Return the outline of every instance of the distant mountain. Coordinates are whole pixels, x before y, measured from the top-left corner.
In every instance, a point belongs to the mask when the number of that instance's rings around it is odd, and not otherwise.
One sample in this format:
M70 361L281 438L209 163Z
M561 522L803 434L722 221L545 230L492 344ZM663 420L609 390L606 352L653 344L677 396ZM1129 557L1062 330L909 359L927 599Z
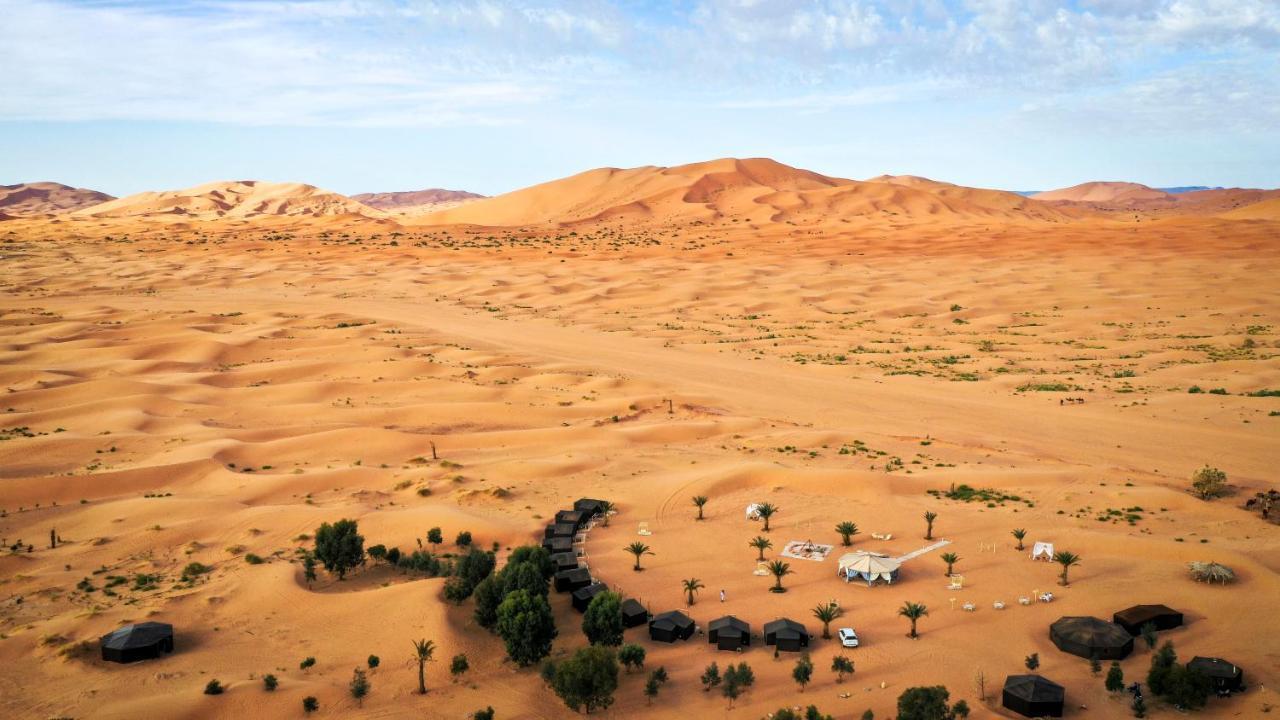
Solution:
M1150 201L1170 198L1170 194L1138 183L1095 181L1081 184L1066 188L1036 193L1034 199L1048 202L1059 201L1114 204Z
M481 199L485 196L471 192L442 189L426 189L415 191L386 192L374 193L363 193L351 196L355 200L369 206L382 210L392 211L425 206L438 206L446 203L455 204L470 200Z
M36 182L0 186L0 211L11 218L16 217L62 213L82 209L115 199L114 197L94 190L75 188L55 182Z
M342 195L301 183L274 183L250 180L216 182L180 190L139 193L78 211L73 214L80 218L114 219L127 218L169 221L203 221L225 219L243 220L264 217L362 216L372 218L385 218L383 213Z

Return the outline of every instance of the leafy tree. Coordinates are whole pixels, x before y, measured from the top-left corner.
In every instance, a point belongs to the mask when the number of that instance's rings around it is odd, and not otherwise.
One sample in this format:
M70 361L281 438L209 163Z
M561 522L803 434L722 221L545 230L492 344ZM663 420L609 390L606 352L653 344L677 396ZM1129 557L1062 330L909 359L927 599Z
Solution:
M1018 542L1016 549L1020 551L1024 550L1024 540L1027 534L1026 529L1019 528L1012 530L1011 534Z
M927 687L913 687L906 690L899 696L897 704L897 720L954 720L956 714L953 708L948 706L949 692L944 686L931 686ZM967 704L964 711L967 715Z
M724 670L722 686L722 693L729 701L729 706L732 707L734 701L747 689L754 685L755 679L754 673L747 663L743 662L735 666L731 664Z
M1153 656L1147 678L1147 684L1151 691L1158 696L1166 694L1169 688L1169 678L1178 660L1172 643L1166 641Z
M649 546L641 542L636 541L623 548L625 551L635 556L635 562L633 567L633 571L642 571L640 560L642 555L654 555Z
M1024 662L1027 669L1031 671L1034 671L1039 668L1040 664L1038 653L1032 653L1026 657Z
M551 560L549 551L538 545L526 545L515 548L509 556L506 568L522 563L531 563L538 568L544 577L548 580L555 574L555 568Z
M1140 627L1141 636L1149 649L1154 649L1157 643L1157 628L1153 622L1147 622Z
M366 551L369 557L376 561L385 561L387 553L386 545L378 544L369 547Z
M1058 551L1053 556L1053 560L1062 566L1062 571L1060 575L1060 584L1064 586L1069 585L1069 580L1068 573L1070 567L1077 565L1081 562L1081 557L1071 552L1063 551Z
M471 548L457 560L454 566L454 576L461 579L466 590L466 596L469 598L475 587L485 578L491 575L496 565L494 553L475 548Z
M962 699L955 703L952 708L952 713L953 717L962 720L970 715L970 709L966 701Z
M591 644L614 646L622 645L624 627L621 614L621 597L619 593L606 591L598 594L591 600L583 618L582 629Z
M806 654L800 658L796 663L792 672L792 676L795 681L800 687L801 692L803 692L807 684L811 681L814 667L812 662Z
M683 580L682 587L683 591L686 595L688 606L694 605L695 600L695 596L698 590L705 588L705 586L697 577Z
M832 658L831 671L837 674L837 683L842 683L845 675L854 673L855 669L854 662L846 656L842 655L837 655Z
M658 695L660 684L654 677L650 676L647 680L643 690L648 704L652 705L652 699Z
M774 575L775 581L775 586L771 588L771 592L779 593L786 592L782 585L782 579L793 572L790 568L789 564L779 560L774 560L769 563L767 567L770 574Z
M498 633L504 640L509 657L521 666L528 666L549 655L552 642L557 635L552 613L546 598L530 594L522 589L508 594L498 608L496 625Z
M756 548L758 551L758 561L764 561L764 551L772 548L771 540L763 536L757 536L748 543L750 547Z
M315 665L316 661L314 657L308 656L301 661L299 666L301 670L306 671L311 667Z
M376 655L370 654L367 659L367 664L370 669L374 669L378 667L380 663L380 658Z
M353 670L353 676L349 686L350 695L357 700L358 704L362 707L363 698L367 695L370 689L370 684L363 669L357 668Z
M833 602L818 604L812 611L813 616L823 624L823 639L830 639L829 624L843 615L843 610Z
M399 562L402 556L401 550L397 547L392 547L387 550L386 557L386 562L392 566L399 566Z
M470 531L460 531L455 538L455 545L459 547L468 547L472 546L473 539Z
M419 694L426 694L427 690L425 683L425 667L426 663L432 661L436 647L434 641L423 639L413 641L414 653L413 659L416 661L418 666Z
M428 530L427 537L427 542L436 547L443 543L443 535L441 527L433 527Z
M318 528L315 534L315 549L314 554L328 572L337 574L339 580L343 580L347 572L363 563L364 559L363 537L358 534L358 525L355 520L343 519L333 524L325 523Z
M720 673L717 663L713 662L705 668L700 680L704 687L704 692L708 692L713 688L720 685L722 679Z
M1182 665L1174 665L1167 679L1167 689L1163 696L1167 701L1177 707L1193 710L1201 708L1205 705L1212 690L1212 683L1210 679L1198 671Z
M505 592L502 581L496 576L491 575L476 586L473 592L473 597L475 601L474 618L481 627L492 630L497 621L497 609L505 596Z
M852 536L858 534L859 530L856 524L850 521L843 521L836 525L835 530L841 537L843 546L850 546Z
M932 540L932 536L933 524L938 516L937 513L930 511L926 511L923 516L927 524L927 530L925 538L927 540Z
M307 696L302 701L304 711L307 715L318 710L319 708L319 701L313 696Z
M262 677L265 690L271 692L276 690L278 686L278 680L274 674L267 674Z
M697 495L692 497L692 502L698 509L697 520L704 520L704 507L709 499L707 496L701 495Z
M865 711L861 717L861 720L875 720L875 715L872 710L869 709Z
M472 720L494 720L495 715L494 710L490 705L484 709L475 711L472 715Z
M555 666L552 690L575 712L583 708L589 714L592 710L607 708L613 703L613 696L618 684L618 665L613 651L605 647L593 645L578 650L573 656Z
M1118 661L1113 661L1108 670L1105 680L1105 688L1109 691L1114 693L1122 691L1125 688L1123 671Z
M315 557L311 552L307 552L304 556L303 560L304 578L309 588L317 578L316 569L316 562Z
M908 637L914 639L918 638L917 629L917 622L920 618L929 615L926 605L907 601L898 611L897 614L906 618L910 621L911 628Z
M767 533L770 529L770 518L778 512L779 508L770 503L758 503L756 511L759 516L764 522L763 530Z
M939 557L947 566L946 575L949 576L953 574L953 568L954 564L958 563L961 558L956 554L952 552L948 552L946 553L942 553Z
M465 654L457 654L451 659L450 668L450 672L454 682L456 682L470 669L469 662Z
M549 593L549 584L540 567L534 562L509 563L504 568L500 582L504 594L516 590L526 590L531 594L535 594L547 597Z
M207 695L219 695L223 693L225 689L217 679L211 679L206 685L203 692Z
M1226 490L1227 474L1216 468L1206 465L1192 475L1191 481L1193 492L1203 500L1208 500L1224 494Z
M622 646L618 652L618 659L626 669L626 673L630 673L633 668L643 668L646 655L645 647L637 644L630 643Z

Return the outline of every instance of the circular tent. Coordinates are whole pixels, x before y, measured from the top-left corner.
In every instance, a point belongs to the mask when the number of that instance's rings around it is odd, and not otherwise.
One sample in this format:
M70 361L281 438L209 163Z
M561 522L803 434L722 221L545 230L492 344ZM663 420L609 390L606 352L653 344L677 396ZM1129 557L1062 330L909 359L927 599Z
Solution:
M1214 690L1220 694L1224 694L1243 689L1244 683L1243 673L1240 667L1220 658L1197 656L1187 663L1187 668L1198 672L1209 678L1213 685Z
M1050 626L1050 640L1062 651L1085 658L1096 658L1100 660L1118 660L1127 657L1133 649L1133 636L1121 626L1095 617L1068 617L1061 618Z
M1065 690L1062 686L1037 675L1009 675L1005 682L1002 695L1002 706L1027 717L1062 717L1064 708Z
M1118 612L1113 615L1113 622L1124 628L1135 637L1142 634L1142 627L1149 623L1153 624L1156 630L1166 630L1181 626L1183 622L1183 614L1165 605L1137 605Z
M100 638L100 645L103 660L121 663L129 663L151 658L158 658L163 653L172 653L174 648L172 625L158 622L146 622L124 626Z
M891 584L897 579L900 566L900 562L882 554L865 551L857 551L842 555L838 560L837 575L849 583L856 578L864 580L869 586L879 579Z
M649 623L649 633L652 640L671 643L678 639L687 640L693 635L695 628L694 621L681 611L669 611L655 616Z
M716 645L718 650L736 650L750 646L751 642L750 633L750 624L733 616L725 616L712 621L707 625L707 634L709 643Z

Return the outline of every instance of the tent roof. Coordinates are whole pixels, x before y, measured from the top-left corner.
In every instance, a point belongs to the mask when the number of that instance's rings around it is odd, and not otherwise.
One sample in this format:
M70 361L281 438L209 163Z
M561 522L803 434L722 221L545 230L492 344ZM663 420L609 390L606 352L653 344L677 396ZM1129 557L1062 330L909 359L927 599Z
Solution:
M101 637L100 641L103 647L114 649L122 649L146 647L153 645L163 639L171 638L173 634L173 628L171 624L155 622L145 622L136 624L123 626Z
M1030 702L1043 703L1063 702L1065 697L1064 687L1038 675L1025 674L1027 675L1012 675L1007 677L1003 688L1005 692Z
M792 632L807 635L807 630L804 625L788 618L781 618L769 622L764 625L764 632L766 635L773 634L780 632Z
M900 562L892 558L887 557L881 554L864 551L855 551L841 556L838 560L838 566L840 570L852 569L857 572L870 573L889 573L897 571L900 567Z
M1145 605L1135 605L1115 613L1116 619L1122 619L1127 622L1133 622L1140 621L1166 615L1176 615L1181 616L1180 612L1162 604L1147 604Z
M1187 663L1187 667L1195 670L1211 678L1234 678L1240 675L1242 671L1239 667L1230 662L1220 658L1197 656Z
M715 619L708 624L707 629L721 632L727 629L739 631L745 634L749 634L750 630L750 626L747 622L731 615Z
M680 611L676 610L662 613L656 616L650 621L650 625L654 626L678 628L685 628L694 625L693 620Z
M1132 642L1132 636L1119 625L1095 617L1085 616L1065 616L1051 624L1050 631L1053 637L1067 640L1091 647L1120 647Z
M647 616L648 613L644 606L637 600L633 598L627 598L622 603L621 608L621 612L624 616L633 615L643 615Z

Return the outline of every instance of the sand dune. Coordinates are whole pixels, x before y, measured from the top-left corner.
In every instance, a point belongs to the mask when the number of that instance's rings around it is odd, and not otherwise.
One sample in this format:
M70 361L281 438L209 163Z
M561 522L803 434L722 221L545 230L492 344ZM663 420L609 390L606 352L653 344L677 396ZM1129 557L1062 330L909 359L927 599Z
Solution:
M469 200L483 199L485 196L471 192L441 189L424 189L426 190L392 192L364 193L352 195L352 199L374 208L389 211L399 211L422 208L431 208L440 209L440 206L455 206Z
M350 215L377 218L385 217L381 212L341 195L308 185L296 183L270 183L258 181L230 181L210 183L182 190L140 193L81 210L72 215L77 218L110 219L144 219L177 222L199 222L224 219L251 219L267 217L317 217Z
M0 186L0 213L12 217L53 214L78 210L116 199L114 197L101 192L80 188L76 188L52 182L36 182Z
M1173 195L1138 183L1094 181L1060 189L1037 193L1032 197L1041 201L1060 201L1106 203L1116 204L1143 201L1172 199Z

